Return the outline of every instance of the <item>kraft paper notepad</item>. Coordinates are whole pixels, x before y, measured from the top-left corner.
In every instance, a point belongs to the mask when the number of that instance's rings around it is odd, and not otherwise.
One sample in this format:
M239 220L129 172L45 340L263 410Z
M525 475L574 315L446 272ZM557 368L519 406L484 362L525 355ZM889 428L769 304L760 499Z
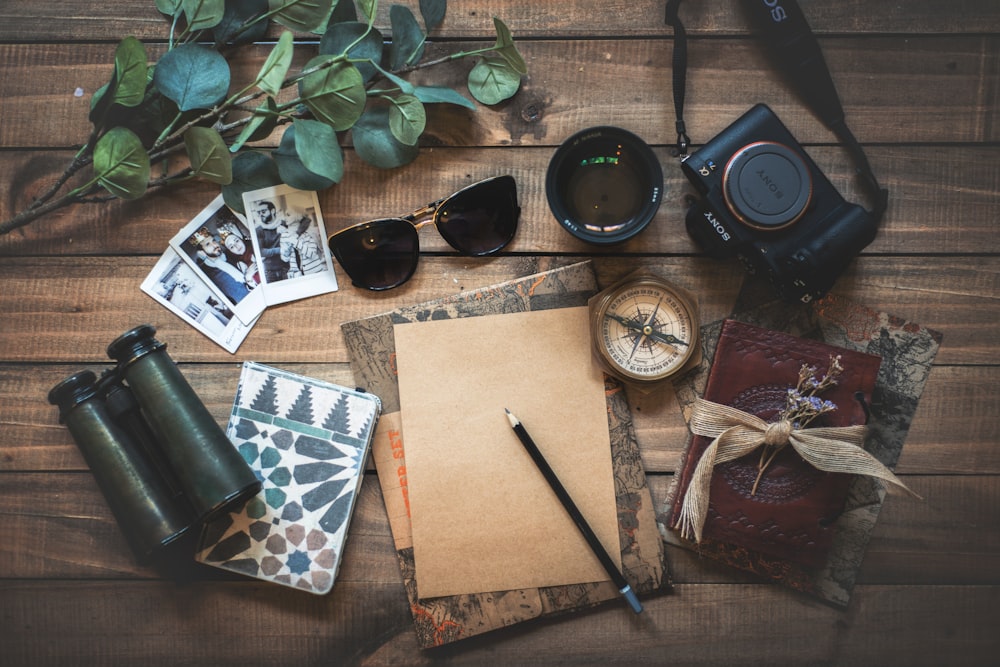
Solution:
M587 608L611 601L621 603L621 595L611 581L544 587L534 587L420 599L414 561L409 500L408 459L400 416L394 325L400 324L585 306L599 287L590 262L579 262L431 301L411 305L341 325L356 384L380 396L385 406L371 447L419 647L440 646L530 620ZM623 571L632 588L642 595L671 589L671 580L631 416L622 385L607 376L604 381L606 427L611 441L611 462L614 476L620 549Z
M518 415L606 548L620 564L617 513L603 373L591 360L587 307L400 324L394 327L417 579L420 598L480 592L603 581L608 576L509 426L504 407Z

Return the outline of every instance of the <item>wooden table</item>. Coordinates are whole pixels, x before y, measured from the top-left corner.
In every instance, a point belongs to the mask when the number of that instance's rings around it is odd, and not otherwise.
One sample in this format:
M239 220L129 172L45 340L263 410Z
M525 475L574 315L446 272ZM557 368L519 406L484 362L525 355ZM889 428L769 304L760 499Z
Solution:
M685 200L692 192L676 165L670 80L671 32L663 23L663 2L638 3L453 0L440 37L463 44L492 42L492 13L510 25L531 70L516 98L494 109L434 111L418 161L397 171L376 171L346 152L347 177L320 197L330 230L364 219L405 212L490 174L511 173L517 179L524 212L518 236L502 256L488 261L457 257L432 233L421 234L426 253L412 281L384 294L367 293L343 283L337 293L269 309L235 356L225 352L138 291L140 283L177 229L210 201L218 189L198 181L130 203L68 208L0 239L0 662L7 666L58 664L518 665L701 664L995 665L1000 644L1000 412L997 328L1000 293L1000 241L996 232L1000 195L1000 5L993 0L802 3L820 38L853 128L892 199L879 235L838 283L835 292L941 331L945 337L896 472L925 500L890 497L876 526L850 607L842 611L669 547L676 583L675 594L649 599L640 618L615 603L590 612L527 624L429 652L418 650L375 472L367 473L336 588L324 598L221 574L180 586L136 565L72 439L45 398L49 388L77 369L106 367L105 345L129 327L150 321L214 415L224 424L242 361L251 359L346 385L353 383L339 323L591 257L604 285L641 264L699 293L705 322L727 315L744 276L736 264L705 259L683 229ZM0 216L6 220L55 177L87 135L89 95L108 79L115 44L125 34L137 35L158 55L167 29L150 0L51 2L5 1L0 9ZM862 200L844 150L771 71L730 1L685 2L682 13L691 34L687 122L695 144L708 140L756 101L769 102L849 201ZM627 127L653 145L667 177L664 203L649 229L618 248L579 243L556 224L546 205L543 176L555 146L577 130L600 123ZM645 400L634 416L654 499L662 499L685 442L685 426L672 399ZM255 72L269 50L252 48L240 71ZM457 65L442 76L458 83L469 65Z

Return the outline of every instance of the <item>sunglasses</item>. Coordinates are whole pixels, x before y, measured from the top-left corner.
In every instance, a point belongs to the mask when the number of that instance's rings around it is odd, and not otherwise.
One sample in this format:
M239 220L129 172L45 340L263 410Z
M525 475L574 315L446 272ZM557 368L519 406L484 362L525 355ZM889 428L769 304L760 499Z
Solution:
M520 211L517 201L516 184L512 176L506 175L484 180L466 187L450 196L427 205L406 216L374 220L357 224L330 235L328 239L329 248L355 286L375 290L391 289L404 283L412 277L419 259L418 229L432 223L449 245L466 255L483 256L495 253L507 245L515 234Z

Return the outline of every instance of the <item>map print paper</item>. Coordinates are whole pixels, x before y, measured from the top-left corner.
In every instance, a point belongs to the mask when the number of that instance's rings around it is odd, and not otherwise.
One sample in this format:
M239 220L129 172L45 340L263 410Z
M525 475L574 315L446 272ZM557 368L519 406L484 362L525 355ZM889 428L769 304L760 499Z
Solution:
M591 607L612 600L624 604L611 581L419 599L410 522L404 446L395 363L394 324L433 319L467 317L584 305L599 288L590 262L582 262L435 301L404 308L389 313L341 324L357 383L378 394L384 402L384 413L372 449L419 644L423 648L439 646L542 616ZM622 384L606 376L605 390L615 483L623 574L639 595L671 589L671 580L629 408Z

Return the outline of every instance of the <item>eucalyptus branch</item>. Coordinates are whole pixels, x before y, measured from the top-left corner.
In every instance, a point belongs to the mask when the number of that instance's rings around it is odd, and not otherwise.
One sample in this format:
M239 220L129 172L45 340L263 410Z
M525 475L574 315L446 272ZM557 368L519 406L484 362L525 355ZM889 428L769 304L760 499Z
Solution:
M228 205L242 211L242 188L275 183L276 174L293 188L316 189L339 182L344 173L340 133L355 130L354 149L359 158L381 168L399 167L417 158L429 104L453 104L476 110L476 104L457 90L441 86L411 84L402 75L465 58L481 57L468 76L468 93L481 104L495 104L515 94L527 69L505 24L494 18L498 38L493 45L420 62L429 34L443 22L447 0L421 0L420 8L424 29L408 7L397 5L389 10L393 38L388 41L374 25L378 0L325 0L293 1L247 2L158 0L157 5L169 18L167 51L152 66L141 41L127 36L117 46L110 82L96 91L90 106L91 134L59 176L21 211L0 225L0 236L68 205L140 198L149 191L200 177L219 184ZM266 34L271 21L285 27L258 75L248 83L232 86L229 53ZM289 73L295 49L294 30L323 34L316 53L300 71ZM245 148L247 141L260 142L281 126L287 126L277 149ZM186 152L187 164L166 174L171 158ZM278 103L279 92L298 87L289 100ZM374 85L379 73L390 85ZM231 121L232 112L243 112L248 115ZM70 186L85 170L82 185ZM164 172L153 177L154 166Z
M27 211L35 210L47 202L82 168L90 164L91 160L77 156L64 171L60 177L41 195L37 198L27 207Z

